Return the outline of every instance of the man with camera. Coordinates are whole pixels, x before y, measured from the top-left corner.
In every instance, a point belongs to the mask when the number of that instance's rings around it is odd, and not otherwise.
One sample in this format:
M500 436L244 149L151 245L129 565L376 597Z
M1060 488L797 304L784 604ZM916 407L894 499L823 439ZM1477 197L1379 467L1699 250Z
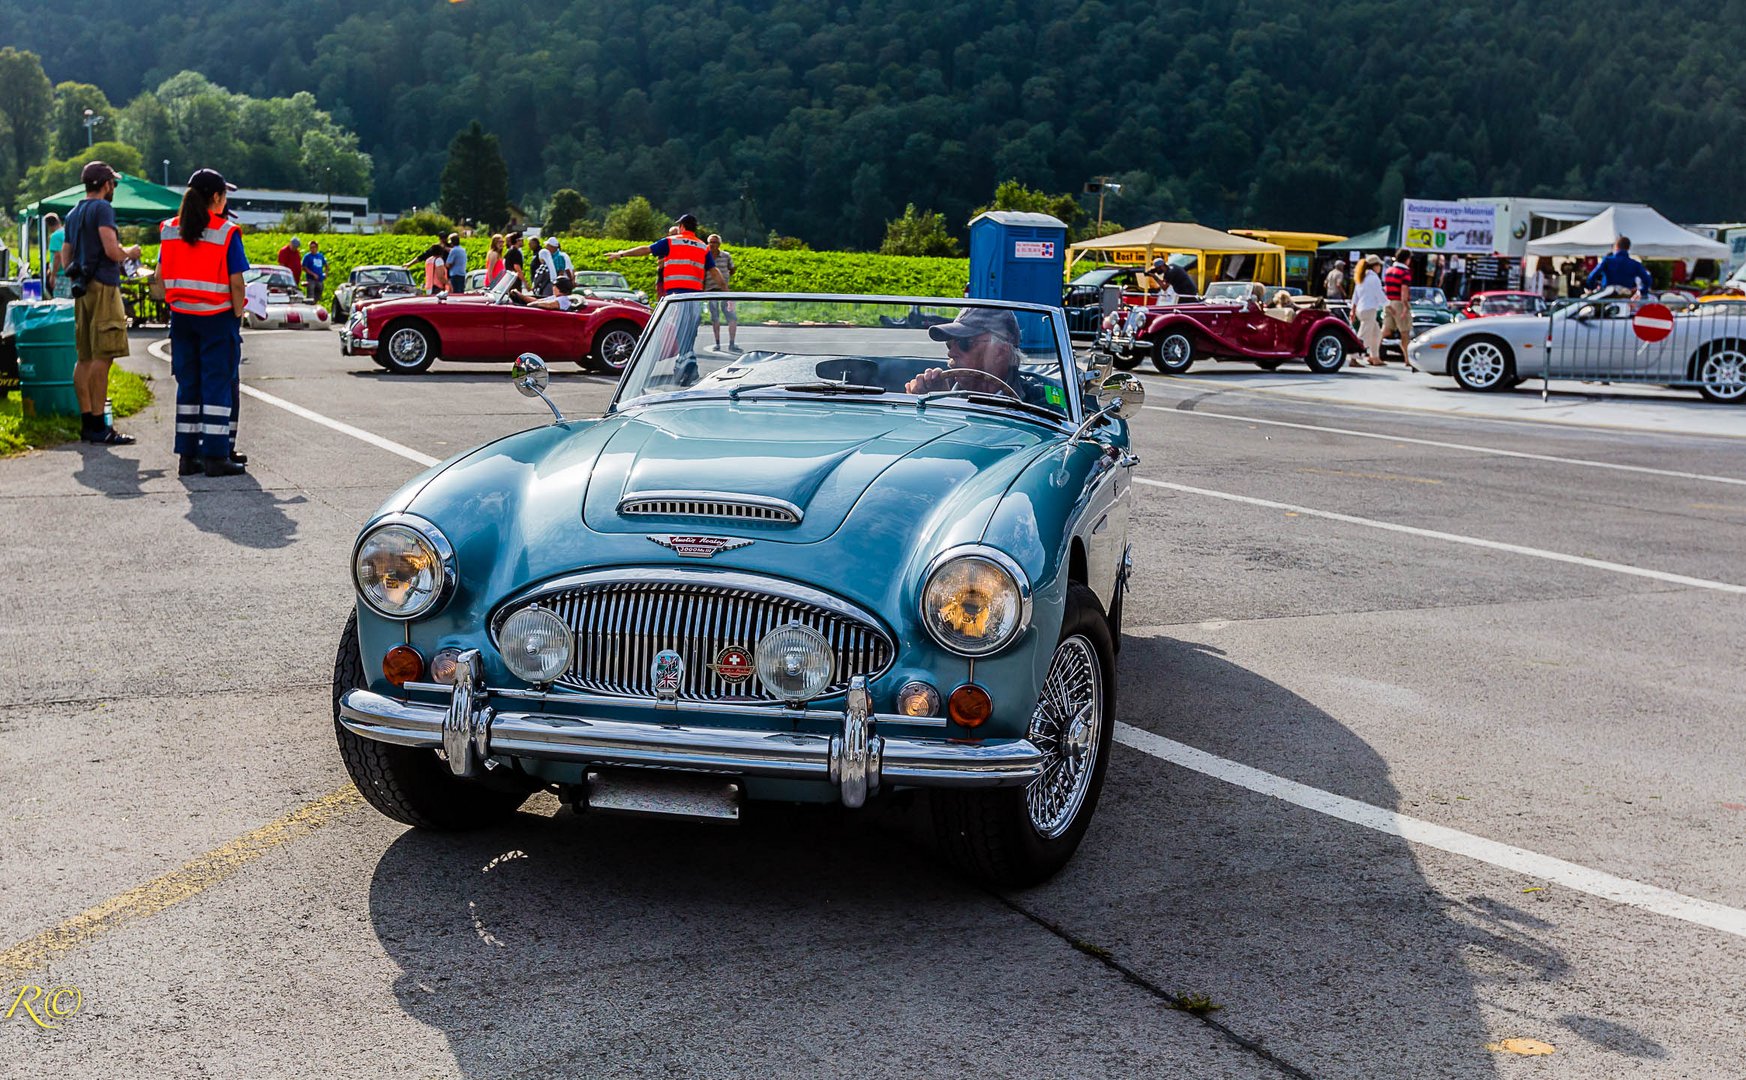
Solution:
M58 259L63 274L69 279L75 306L76 363L74 373L75 390L81 409L81 436L84 442L122 446L136 441L133 437L116 432L108 422L106 404L112 360L129 354L128 321L119 288L122 262L140 257L139 246L121 247L112 204L118 176L105 162L94 160L84 166L81 177L86 196L67 214L64 239Z

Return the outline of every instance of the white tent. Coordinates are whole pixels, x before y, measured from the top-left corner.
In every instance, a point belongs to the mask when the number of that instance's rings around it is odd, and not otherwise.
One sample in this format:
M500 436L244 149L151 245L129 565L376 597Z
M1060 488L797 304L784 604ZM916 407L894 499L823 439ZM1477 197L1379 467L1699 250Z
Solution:
M1640 259L1728 259L1729 246L1679 227L1648 206L1612 206L1584 222L1532 241L1526 245L1526 255L1556 257L1602 255L1610 252L1618 236L1627 236L1631 242L1631 254Z

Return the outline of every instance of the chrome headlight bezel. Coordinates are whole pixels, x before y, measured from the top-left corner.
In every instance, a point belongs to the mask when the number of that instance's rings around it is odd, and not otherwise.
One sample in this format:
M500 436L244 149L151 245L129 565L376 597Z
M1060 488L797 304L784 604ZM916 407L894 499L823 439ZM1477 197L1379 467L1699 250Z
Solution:
M917 596L917 614L922 627L932 641L953 654L975 658L989 656L1002 650L1024 635L1031 623L1033 608L1032 588L1028 577L1016 561L1004 552L982 544L966 544L943 551L931 560L921 578L921 586ZM1005 575L1014 590L1019 609L1018 618L1012 629L1001 637L974 647L945 637L931 616L928 597L936 578L953 563L965 559L979 561Z
M439 612L452 596L458 579L457 559L452 545L434 524L414 514L401 512L388 514L370 523L360 534L353 547L351 557L354 590L365 605L378 616L397 622L407 622ZM441 576L428 601L415 610L399 611L379 605L372 597L364 579L359 557L366 543L379 532L390 527L403 529L413 534L430 553Z

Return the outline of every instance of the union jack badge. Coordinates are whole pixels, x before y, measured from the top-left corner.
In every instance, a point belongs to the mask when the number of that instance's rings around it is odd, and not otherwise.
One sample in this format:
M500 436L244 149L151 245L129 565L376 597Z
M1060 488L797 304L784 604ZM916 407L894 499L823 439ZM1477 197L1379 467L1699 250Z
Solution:
M679 653L673 650L662 650L656 654L651 671L653 688L657 699L671 701L677 698L683 676L683 662Z

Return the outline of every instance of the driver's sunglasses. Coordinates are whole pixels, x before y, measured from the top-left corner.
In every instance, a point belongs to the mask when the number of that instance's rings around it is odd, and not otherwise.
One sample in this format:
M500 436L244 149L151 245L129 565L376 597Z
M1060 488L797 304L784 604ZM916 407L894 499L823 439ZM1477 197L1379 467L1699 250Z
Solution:
M972 348L974 343L978 343L988 335L983 334L968 338L948 337L946 342L947 352L951 354L968 353Z

